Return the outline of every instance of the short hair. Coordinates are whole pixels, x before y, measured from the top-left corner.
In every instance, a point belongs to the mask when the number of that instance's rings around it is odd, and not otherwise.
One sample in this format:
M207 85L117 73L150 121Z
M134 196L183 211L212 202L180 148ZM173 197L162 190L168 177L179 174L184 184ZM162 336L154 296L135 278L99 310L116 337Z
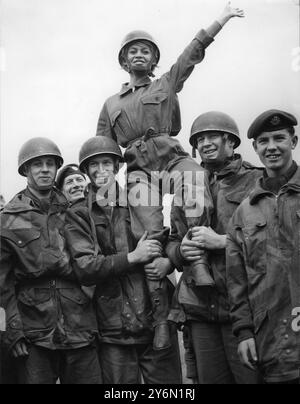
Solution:
M291 127L287 128L287 130L291 136L294 136L295 134L295 128L294 127Z

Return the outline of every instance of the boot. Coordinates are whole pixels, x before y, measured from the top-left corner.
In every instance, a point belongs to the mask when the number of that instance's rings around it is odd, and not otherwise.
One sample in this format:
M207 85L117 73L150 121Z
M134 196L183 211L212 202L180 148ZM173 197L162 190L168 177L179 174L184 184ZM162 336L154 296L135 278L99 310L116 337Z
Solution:
M167 349L171 347L171 342L170 331L169 326L167 321L160 323L155 327L155 334L153 344L153 349L156 351Z
M209 268L208 259L208 255L206 251L202 249L202 254L200 259L189 264L188 274L187 278L189 283L195 286L206 286L213 287L215 286L215 282L210 273ZM192 232L190 229L188 233L188 238L192 241Z
M200 260L191 263L190 266L190 274L191 278L196 286L208 286L213 287L215 286L215 282L210 274L209 268L207 262L206 264L205 260L199 259Z
M169 300L166 280L160 281L147 281L150 293L154 321L153 325L155 330L155 334L153 344L153 350L160 350L169 348L171 345L170 332L168 323L167 319L169 314Z

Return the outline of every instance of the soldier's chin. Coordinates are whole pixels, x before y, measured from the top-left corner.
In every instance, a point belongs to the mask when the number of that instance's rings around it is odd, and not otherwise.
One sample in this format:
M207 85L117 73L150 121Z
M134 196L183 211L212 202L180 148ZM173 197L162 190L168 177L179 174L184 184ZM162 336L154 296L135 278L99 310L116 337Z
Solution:
M49 191L53 188L53 184L48 184L50 185L38 185L37 188L39 191L44 192Z
M147 66L139 65L133 65L132 68L133 71L142 72L148 73L150 70L151 69Z
M100 187L106 185L108 183L109 179L109 177L100 177L98 178L97 178L95 182L96 186Z

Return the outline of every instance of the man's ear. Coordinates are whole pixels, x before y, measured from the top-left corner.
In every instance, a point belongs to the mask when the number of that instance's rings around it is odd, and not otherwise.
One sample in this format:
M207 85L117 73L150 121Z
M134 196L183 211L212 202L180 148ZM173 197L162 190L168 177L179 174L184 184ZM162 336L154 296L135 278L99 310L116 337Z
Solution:
M292 142L292 150L295 150L298 144L299 139L297 135L295 135L294 137L293 135Z
M24 175L27 177L29 172L29 166L26 164L25 163L23 170Z
M128 73L130 73L130 68L127 62L123 59L122 64L122 66L123 70L124 70Z
M255 151L257 154L257 142L255 139L252 144Z
M229 146L233 148L234 150L236 142L234 138L230 135L228 133L224 133L223 136L224 143L226 143L227 142Z
M229 146L233 148L234 150L236 143L236 141L230 137L229 136L228 142Z

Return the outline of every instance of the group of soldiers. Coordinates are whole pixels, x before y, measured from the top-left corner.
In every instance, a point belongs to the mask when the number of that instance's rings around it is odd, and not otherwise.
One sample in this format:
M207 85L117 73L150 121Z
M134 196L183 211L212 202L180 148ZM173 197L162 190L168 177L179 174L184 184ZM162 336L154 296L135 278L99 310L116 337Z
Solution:
M151 80L160 57L160 51L154 39L146 32L134 31L125 38L119 53L119 64L129 73L130 81L115 95L106 101L100 114L96 136L87 140L80 149L78 163L65 166L58 146L48 138L32 138L19 151L18 173L27 179L27 187L6 204L1 213L0 289L2 306L6 314L6 331L1 334L1 357L2 383L37 384L165 384L182 384L178 331L183 331L187 377L197 384L220 384L299 383L300 353L298 316L300 312L300 171L292 156L298 141L295 130L297 119L287 112L273 109L262 113L249 128L248 135L262 163L262 168L253 167L236 152L242 141L237 123L230 116L218 111L201 114L193 124L190 140L194 155L198 151L203 165L196 163L175 138L181 128L178 94L196 65L204 59L206 49L225 24L234 17L244 17L244 12L228 4L220 17L206 30L201 30L167 73L157 80ZM174 194L171 216L171 229L164 226L162 198L169 191ZM125 190L117 182L117 175L123 163L127 165ZM176 269L183 274L175 289L168 278Z

